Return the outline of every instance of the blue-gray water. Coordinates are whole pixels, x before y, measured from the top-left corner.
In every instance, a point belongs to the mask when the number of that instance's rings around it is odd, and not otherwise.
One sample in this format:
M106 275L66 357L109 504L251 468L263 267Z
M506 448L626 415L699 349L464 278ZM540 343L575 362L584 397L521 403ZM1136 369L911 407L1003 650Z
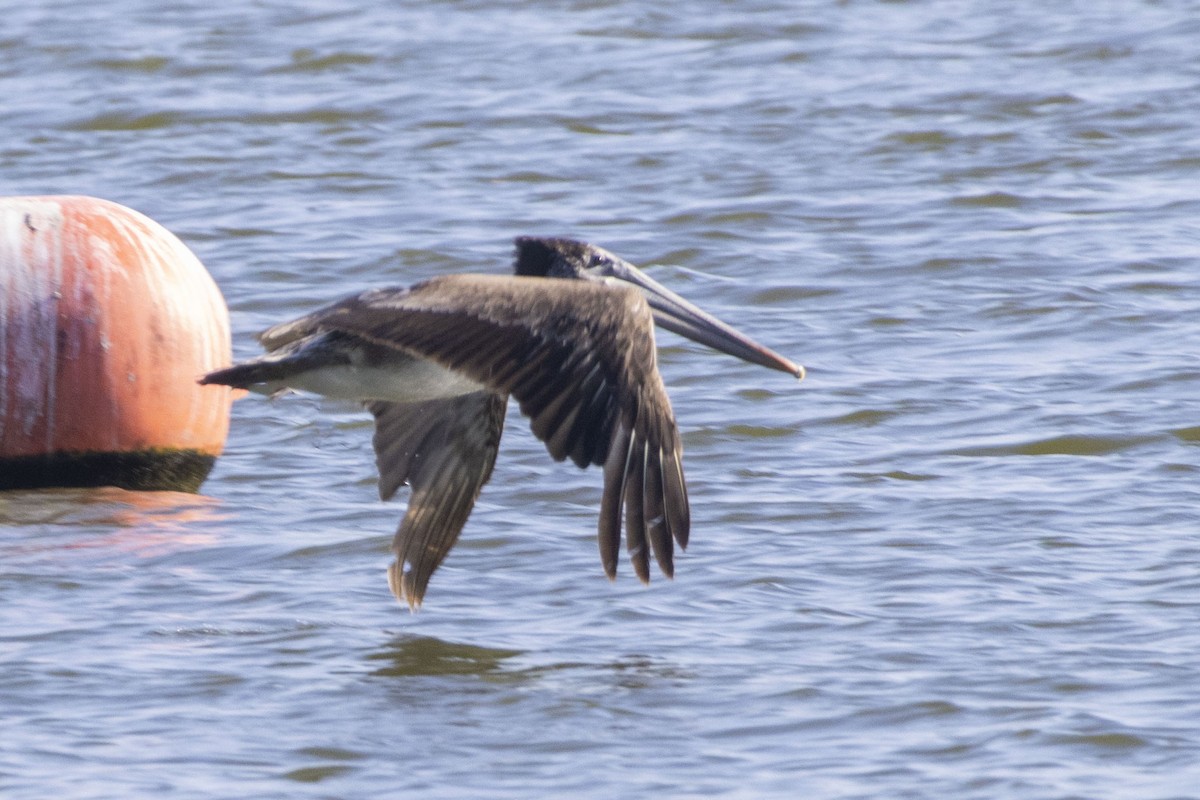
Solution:
M385 579L388 540L404 506L377 501L368 419L354 408L303 398L239 401L226 453L199 496L70 491L0 494L0 794L5 798L251 797L1200 798L1200 8L1189 2L603 2L34 2L0 4L0 194L93 193L140 209L180 235L212 271L232 308L236 355L255 353L253 332L351 290L457 271L506 272L512 235L564 232L599 242L811 370L803 384L663 335L662 365L683 433L695 529L674 581L604 580L593 537L601 474L551 462L514 411L492 482L417 616L392 600Z

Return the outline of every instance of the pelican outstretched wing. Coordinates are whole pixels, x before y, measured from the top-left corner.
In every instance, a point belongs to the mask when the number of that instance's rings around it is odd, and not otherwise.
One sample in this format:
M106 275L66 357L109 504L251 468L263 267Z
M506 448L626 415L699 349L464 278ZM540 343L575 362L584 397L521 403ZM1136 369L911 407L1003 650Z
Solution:
M397 598L415 608L421 604L429 579L453 547L483 487L491 476L504 424L508 396L492 392L482 391L445 399L419 403L371 402L366 405L377 423L373 441L380 478L379 491L381 499L388 499L406 482L412 489L405 515L392 542L397 561L389 568L389 584Z
M372 343L399 349L465 374L498 395L514 395L536 434L557 461L570 457L577 465L603 464L605 479L598 529L601 558L606 574L615 577L624 515L627 545L636 573L644 581L649 579L648 559L651 548L664 574L673 575L673 540L686 547L690 522L680 440L667 394L657 369L653 317L642 293L631 287L535 278L474 275L440 277L406 289L374 290L344 299L305 318L302 329L318 328L352 334ZM450 492L463 503L468 488L452 483L428 492L444 496L437 504L446 506ZM455 470L449 463L438 470Z

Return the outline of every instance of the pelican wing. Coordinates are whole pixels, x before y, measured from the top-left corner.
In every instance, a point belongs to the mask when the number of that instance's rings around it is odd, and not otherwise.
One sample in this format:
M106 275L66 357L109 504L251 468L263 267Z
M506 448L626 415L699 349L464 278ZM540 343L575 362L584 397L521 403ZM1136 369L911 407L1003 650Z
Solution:
M379 491L382 499L389 499L404 482L412 486L407 512L392 542L397 561L389 569L389 584L397 598L414 608L420 605L430 577L454 545L484 484L491 476L504 423L508 397L488 390L446 399L417 403L371 402L366 405L377 421L373 442L380 476Z
M538 437L557 461L570 457L577 465L604 464L605 481L599 525L600 554L607 575L615 576L624 509L628 546L638 576L647 581L647 541L665 575L673 575L672 539L686 547L690 521L681 460L681 446L670 403L656 365L652 314L640 291L622 286L537 278L456 274L435 279L407 289L373 290L338 302L305 318L303 325L355 334L371 342L400 349L458 371L500 394L513 394Z
M321 323L322 317L328 308L335 307L346 301L350 300L357 295L350 295L316 311L290 321L277 324L259 333L257 338L261 346L268 351L274 351L318 333L322 330Z

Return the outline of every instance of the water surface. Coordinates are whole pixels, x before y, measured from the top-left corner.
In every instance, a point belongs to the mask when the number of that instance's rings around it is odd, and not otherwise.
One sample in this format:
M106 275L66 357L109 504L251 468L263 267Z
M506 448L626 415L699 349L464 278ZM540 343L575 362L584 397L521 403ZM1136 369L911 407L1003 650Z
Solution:
M353 407L303 398L238 402L227 450L200 495L54 491L0 494L0 794L7 798L212 797L465 797L1178 798L1200 796L1200 450L1200 269L1200 18L1189 3L705 3L689 13L644 2L229 3L9 3L0 32L0 166L5 194L89 193L134 206L179 234L213 272L231 307L237 356L254 353L253 332L351 290L466 270L505 272L514 234L570 234L598 242L810 369L803 384L662 335L661 360L683 434L695 524L675 581L604 580L593 537L601 474L551 462L513 411L492 483L416 616L390 598L383 570L402 505L377 501L368 418Z

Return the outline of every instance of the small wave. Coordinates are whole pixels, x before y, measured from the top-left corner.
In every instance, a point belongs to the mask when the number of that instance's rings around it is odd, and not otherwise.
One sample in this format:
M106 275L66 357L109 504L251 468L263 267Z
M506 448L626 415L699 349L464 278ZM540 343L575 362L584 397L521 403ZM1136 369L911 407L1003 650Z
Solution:
M1111 436L1069 434L1012 444L963 448L950 451L951 455L978 456L1035 456L1056 455L1079 456L1099 456L1112 454L1130 449L1158 440L1159 436L1145 435Z

